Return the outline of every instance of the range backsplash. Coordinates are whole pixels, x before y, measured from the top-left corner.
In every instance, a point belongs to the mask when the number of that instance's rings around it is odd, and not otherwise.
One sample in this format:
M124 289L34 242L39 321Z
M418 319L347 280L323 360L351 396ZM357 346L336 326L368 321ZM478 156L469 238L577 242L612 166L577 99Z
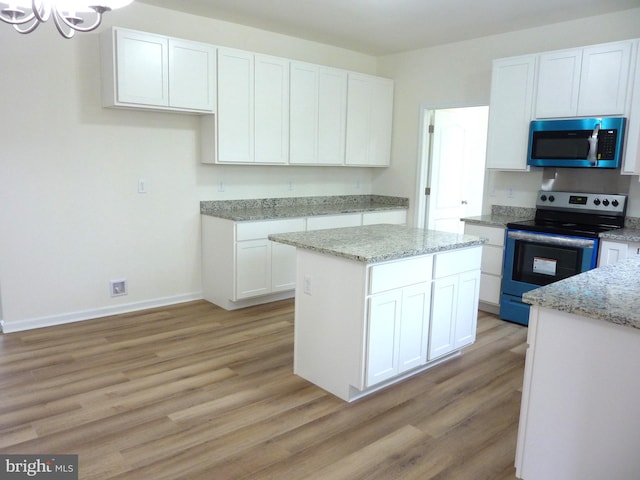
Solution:
M563 191L589 193L597 193L620 194L628 195L630 186L631 176L627 175L621 175L619 169L600 169L578 168L564 168L544 167L541 190L550 191Z

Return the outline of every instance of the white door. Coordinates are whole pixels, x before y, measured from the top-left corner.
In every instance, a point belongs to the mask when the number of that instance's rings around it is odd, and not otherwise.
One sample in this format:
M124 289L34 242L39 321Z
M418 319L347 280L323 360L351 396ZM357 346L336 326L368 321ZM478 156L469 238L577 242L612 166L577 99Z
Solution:
M488 118L488 106L437 110L433 112L432 144L428 185L427 217L424 223L428 229L459 233L463 233L464 224L459 220L464 217L481 215L482 211Z

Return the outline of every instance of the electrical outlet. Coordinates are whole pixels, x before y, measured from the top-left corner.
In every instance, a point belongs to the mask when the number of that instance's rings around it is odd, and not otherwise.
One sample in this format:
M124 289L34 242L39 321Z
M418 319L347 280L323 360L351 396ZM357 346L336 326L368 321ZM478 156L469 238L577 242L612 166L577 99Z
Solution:
M307 275L305 275L303 279L303 292L308 295L312 295L312 285L311 276Z
M118 280L110 280L110 292L112 297L128 295L127 280L125 279L120 279Z

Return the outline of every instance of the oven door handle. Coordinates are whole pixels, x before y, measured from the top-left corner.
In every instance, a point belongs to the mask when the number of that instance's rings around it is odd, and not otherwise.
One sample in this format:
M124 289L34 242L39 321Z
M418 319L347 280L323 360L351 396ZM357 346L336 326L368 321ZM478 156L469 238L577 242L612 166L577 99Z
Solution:
M590 239L570 237L547 235L530 232L518 231L508 231L507 236L515 240L531 241L534 242L563 246L583 248L593 248L595 245L595 239Z

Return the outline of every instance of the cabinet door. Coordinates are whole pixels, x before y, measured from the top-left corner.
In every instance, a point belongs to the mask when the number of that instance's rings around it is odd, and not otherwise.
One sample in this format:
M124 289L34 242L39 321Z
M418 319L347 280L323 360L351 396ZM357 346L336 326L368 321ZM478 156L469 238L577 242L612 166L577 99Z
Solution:
M254 159L254 138L254 92L253 88L254 68L253 57L251 53L237 50L220 48L218 52L218 113L217 117L218 141L218 161L227 163L251 163Z
M298 62L291 62L290 92L290 163L295 164L312 164L317 163L318 135L319 85L319 66Z
M536 60L534 55L495 60L493 64L491 86L489 114L486 164L488 168L504 170L515 170L525 171L529 169L526 162L529 127L532 115L532 110Z
M614 264L625 259L627 257L628 243L603 240L600 244L598 259L598 267Z
M390 292L373 296L369 300L368 332L367 340L366 375L366 385L370 386L392 377L397 374L398 368L399 331L402 296L402 291L398 289Z
M347 108L347 71L322 67L319 69L318 112L318 145L317 162L321 164L338 165L345 164L345 136Z
M455 350L471 344L475 341L476 336L479 293L480 287L480 271L476 270L459 274L454 336L453 346Z
M426 352L429 328L430 304L431 297L430 284L426 282L406 287L402 291L401 318L400 320L398 374L426 363Z
M167 37L128 30L116 29L116 82L117 102L133 104L163 106L169 106L169 91L168 64L169 58Z
M192 110L199 110L211 112L215 111L216 97L216 49L211 45L175 39L169 39L169 70L170 106Z
M270 292L271 284L271 241L264 239L258 240L250 240L236 243L236 286L234 300L265 294Z
M574 49L547 53L539 55L539 65L536 104L536 118L542 118L575 116L577 111L579 93L582 53L582 49Z
M577 116L625 114L627 91L631 54L632 42L617 42L589 47L583 49L579 98Z
M254 114L254 145L253 149L256 163L287 163L289 155L289 61L281 58L259 55L255 55Z
M627 132L625 140L623 165L620 173L636 175L640 172L640 55L638 51L640 48L640 41L636 40L635 43L632 74L629 84L630 107L628 112L626 128Z
M345 164L350 165L373 166L386 166L390 164L390 156L393 104L393 81L382 78L350 73L348 79L346 142L346 153Z
M271 242L271 292L291 290L295 288L296 280L296 248L288 245Z
M430 334L428 353L427 359L432 360L453 351L454 347L455 323L458 291L457 287L458 281L458 277L454 275L434 280L432 288L432 302Z

